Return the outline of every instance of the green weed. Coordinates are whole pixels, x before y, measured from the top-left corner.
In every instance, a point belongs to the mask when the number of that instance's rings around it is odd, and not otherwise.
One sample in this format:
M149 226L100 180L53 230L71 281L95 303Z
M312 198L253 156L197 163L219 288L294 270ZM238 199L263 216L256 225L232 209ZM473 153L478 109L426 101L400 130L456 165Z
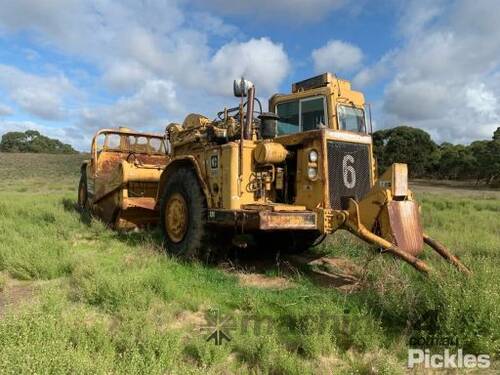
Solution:
M363 271L362 289L347 294L336 289L319 286L305 274L290 276L293 286L282 291L241 285L235 275L213 266L182 262L163 253L159 232L119 233L108 230L102 223L79 213L74 207L81 155L0 155L0 293L8 293L5 275L37 286L37 296L23 308L0 311L0 373L49 373L255 373L294 374L321 373L394 374L403 373L410 337L454 336L465 352L497 355L500 351L500 298L499 293L500 201L481 197L451 196L419 194L427 233L452 248L474 272L474 277L465 278L428 249L423 256L437 272L435 277L425 278L409 266L386 255L380 255L347 233L337 233L314 251L353 260ZM224 316L232 316L239 325L230 331L232 340L220 346L207 342L199 327L207 324L203 312L216 308ZM269 267L261 273L270 277L284 273L276 267ZM249 323L244 330L241 324L246 318ZM44 281L57 279L57 284Z

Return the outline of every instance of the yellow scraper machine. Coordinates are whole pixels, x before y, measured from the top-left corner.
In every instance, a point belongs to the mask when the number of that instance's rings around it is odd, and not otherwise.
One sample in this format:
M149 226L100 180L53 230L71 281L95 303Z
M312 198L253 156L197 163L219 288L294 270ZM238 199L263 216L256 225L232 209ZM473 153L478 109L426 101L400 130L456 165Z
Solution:
M430 267L418 258L426 243L463 272L471 273L448 249L423 232L418 205L408 187L408 172L406 164L393 164L382 176L377 176L371 133L371 121L362 93L352 90L349 82L327 73L293 84L291 94L274 94L269 101L269 112L263 112L252 82L243 79L234 81L234 95L241 99L238 106L223 109L213 120L198 114L189 114L182 124L172 123L166 129L167 152L162 158L151 152L148 157L161 172L154 184L157 189L153 211L157 212L168 251L188 257L202 257L222 239L231 236L251 235L256 243L285 252L300 252L306 250L323 236L343 229L409 263L421 272L429 273ZM143 160L142 155L133 160ZM135 168L145 167L136 163Z

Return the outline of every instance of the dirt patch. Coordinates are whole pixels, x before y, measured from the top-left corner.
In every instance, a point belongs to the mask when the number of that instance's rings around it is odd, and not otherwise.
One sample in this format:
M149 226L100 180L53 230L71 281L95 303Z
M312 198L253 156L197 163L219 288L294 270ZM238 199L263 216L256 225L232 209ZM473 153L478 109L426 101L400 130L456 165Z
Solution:
M309 253L304 253L299 255L291 255L280 258L258 257L251 257L241 258L236 262L227 261L218 265L224 272L237 276L241 285L261 288L278 289L285 289L295 286L291 279L297 276L305 276L318 285L325 287L336 288L345 292L352 292L361 289L364 272L362 268L346 258L323 257ZM266 276L270 273L275 273L281 276Z
M238 278L240 285L268 289L284 289L292 287L294 285L288 278L281 276L269 276L268 273L276 273L280 275L289 276L298 272L285 260L281 259L278 260L274 257L269 257L267 253L261 256L255 254L246 254L238 259L227 259L223 262L218 264L218 267L228 274L236 276Z
M345 292L352 292L361 289L363 277L363 269L351 261L343 258L325 257L317 257L302 255L290 256L290 263L299 267L316 283L325 287L333 287Z
M316 362L316 373L323 375L328 375L332 374L332 369L341 370L346 370L347 366L345 362L334 354L326 356L319 356Z
M244 273L240 272L235 274L238 277L240 284L244 286L248 286L260 288L275 289L284 289L292 287L293 283L289 280L283 277L275 276L266 276L261 274L255 273Z
M205 326L207 323L205 316L203 312L199 311L194 312L185 310L178 313L174 315L173 322L169 323L169 328L173 329L177 329L187 327Z
M124 256L124 263L128 266L132 265L133 264L137 261L137 256L132 254L128 254Z
M18 309L32 301L35 295L35 286L34 282L28 281L21 281L13 279L4 274L2 275L3 285L0 294L0 320L8 312L14 311Z
M72 246L76 246L83 245L93 246L97 244L97 243L96 239L90 238L86 235L76 234L72 240Z

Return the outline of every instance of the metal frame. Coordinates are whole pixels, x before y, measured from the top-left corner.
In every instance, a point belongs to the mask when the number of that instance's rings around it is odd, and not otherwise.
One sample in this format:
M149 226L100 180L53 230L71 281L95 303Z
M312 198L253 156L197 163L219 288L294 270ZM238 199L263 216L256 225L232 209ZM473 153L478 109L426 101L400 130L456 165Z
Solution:
M325 123L324 125L328 128L328 110L326 100L326 96L324 95L318 95L316 96L315 96L299 99L299 132L303 132L302 115L302 103L305 102L316 100L319 98L323 98L323 107ZM316 129L310 129L313 130L318 130Z
M113 129L101 129L95 133L92 140L91 149L91 164L93 167L92 174L95 175L96 167L100 153L101 152L116 152L114 153L125 152L121 150L107 149L108 139L108 134L115 134L119 136L125 135L129 136L140 137L144 137L148 138L148 144L150 138L157 138L163 141L164 154L169 156L165 136L161 134L153 133L143 133L134 131ZM104 142L101 150L98 150L97 144L98 138L101 134L105 136ZM153 155L163 155L163 153L153 153Z

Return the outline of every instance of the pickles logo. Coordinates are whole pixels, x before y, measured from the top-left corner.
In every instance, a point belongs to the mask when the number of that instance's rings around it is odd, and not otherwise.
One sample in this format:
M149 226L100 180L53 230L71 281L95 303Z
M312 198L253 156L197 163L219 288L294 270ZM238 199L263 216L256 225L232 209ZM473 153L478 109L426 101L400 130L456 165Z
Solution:
M442 353L431 353L429 349L408 349L408 368L413 368L417 365L423 365L424 368L442 369L443 368L447 369L466 368L474 368L485 369L490 367L491 361L490 356L486 354L475 355L471 354L464 354L462 349L458 349L458 352L453 352L446 348Z

